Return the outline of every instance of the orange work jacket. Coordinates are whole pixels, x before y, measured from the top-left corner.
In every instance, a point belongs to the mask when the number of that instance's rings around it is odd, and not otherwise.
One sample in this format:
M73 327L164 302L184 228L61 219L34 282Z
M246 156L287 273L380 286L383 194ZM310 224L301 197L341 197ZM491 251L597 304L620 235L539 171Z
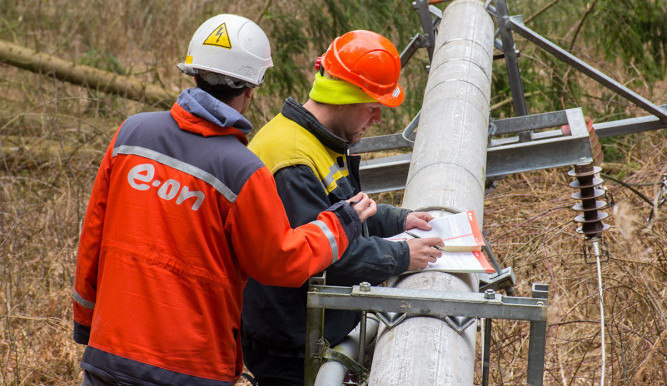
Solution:
M236 112L199 89L185 91L170 111L137 114L127 119L118 130L107 150L97 175L81 234L74 287L74 337L77 342L88 344L81 363L84 369L116 381L163 384L216 385L231 383L241 374L243 364L239 337L243 289L249 275L264 284L297 287L340 257L351 240L360 234L359 218L349 204L340 203L321 214L317 220L294 229L290 227L270 171L246 147L245 132L250 125L241 115L230 120L245 128L224 127L202 118L207 110L223 121Z

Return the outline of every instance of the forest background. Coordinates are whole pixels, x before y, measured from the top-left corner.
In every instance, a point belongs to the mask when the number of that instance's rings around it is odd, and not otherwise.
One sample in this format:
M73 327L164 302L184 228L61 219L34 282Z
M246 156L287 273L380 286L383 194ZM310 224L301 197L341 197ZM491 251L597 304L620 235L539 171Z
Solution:
M97 167L116 128L128 115L165 108L153 102L131 100L90 86L73 85L44 72L31 72L0 62L0 385L77 385L83 379L79 364L83 347L72 342L71 296L79 233ZM131 0L113 2L61 0L0 0L0 40L77 64L83 64L156 87L173 96L193 83L174 66L184 59L192 32L207 18L220 13L236 13L256 21L271 38L275 65L254 97L249 117L257 130L278 112L287 95L304 102L312 79L314 62L334 37L351 29L370 29L388 36L401 52L414 34L422 32L420 21L409 0L251 0L242 2ZM530 296L531 283L549 283L550 292L544 380L547 385L599 384L602 363L596 265L584 262L581 237L577 234L568 167L513 175L499 181L485 197L484 232L502 266L512 266L517 275L517 296ZM608 385L667 384L665 294L666 271L664 206L652 202L664 188L661 178L667 173L665 130L603 139L605 186L614 198L613 208L607 210L611 229L603 234L609 248L609 261L602 263L605 315L605 378ZM659 0L509 0L510 14L523 14L526 25L658 105L666 102L667 1ZM643 116L644 112L515 35L530 114L579 107L596 122ZM492 333L491 384L525 384L529 323L497 320ZM396 133L404 128L421 106L426 77L427 52L421 49L403 70L401 83L407 92L406 102L399 108L383 111L383 120L369 135ZM503 60L494 61L491 116L495 118L512 117L511 95ZM375 194L376 200L401 205L401 192ZM481 382L481 368L477 360L475 382Z

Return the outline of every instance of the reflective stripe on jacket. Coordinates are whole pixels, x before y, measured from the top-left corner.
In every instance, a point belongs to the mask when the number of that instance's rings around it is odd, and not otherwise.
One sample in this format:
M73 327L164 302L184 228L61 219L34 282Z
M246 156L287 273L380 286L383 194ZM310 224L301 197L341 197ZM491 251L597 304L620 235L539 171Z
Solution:
M324 127L312 115L293 99L289 98L283 107L282 112L258 131L248 147L257 154L274 174L280 196L293 227L311 221L320 210L341 199L349 198L359 191L359 156L349 156L347 144ZM245 290L243 313L242 334L243 344L255 350L278 356L291 357L303 356L305 337L307 284L299 288L287 288L263 285L250 279ZM375 285L407 270L409 263L409 250L406 242L390 242L382 238L402 232L409 211L388 205L378 205L378 213L366 221L370 235L354 240L338 262L327 268L326 284L351 286L367 280ZM326 310L324 336L333 345L343 339L356 325L359 313L354 311Z
M245 132L251 128L245 118L198 88L185 91L170 111L138 114L127 119L118 130L107 151L98 172L80 238L74 292L74 337L77 342L87 344L81 367L121 382L151 384L223 385L233 381L240 375L243 365L239 338L243 288L249 275L266 284L298 287L309 277L339 259L349 242L360 234L361 225L354 209L347 204L338 203L309 223L293 231L282 207L271 172L245 146ZM236 122L243 130L222 126L199 117L208 113L219 122Z
M283 114L279 114L263 128L257 140L248 146L267 166L273 174L286 167L300 165L308 166L321 183L327 195L331 195L336 189L343 190L335 195L348 198L353 194L354 189L349 180L349 174L346 155L326 146L319 141L317 137L294 121L286 118Z

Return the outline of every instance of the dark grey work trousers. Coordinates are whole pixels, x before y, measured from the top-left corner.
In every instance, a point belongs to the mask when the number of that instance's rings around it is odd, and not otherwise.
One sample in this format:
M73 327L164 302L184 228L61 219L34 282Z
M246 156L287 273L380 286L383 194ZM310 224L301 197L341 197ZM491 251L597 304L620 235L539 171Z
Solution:
M111 381L94 374L84 370L84 378L82 382L81 386L117 386L128 385Z

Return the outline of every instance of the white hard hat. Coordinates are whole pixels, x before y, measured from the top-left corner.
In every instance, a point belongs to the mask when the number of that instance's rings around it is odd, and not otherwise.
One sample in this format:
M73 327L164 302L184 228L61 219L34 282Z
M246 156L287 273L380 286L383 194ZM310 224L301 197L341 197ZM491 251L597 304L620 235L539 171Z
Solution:
M213 17L204 22L193 35L185 62L178 64L178 68L188 75L195 75L202 69L202 75L211 73L220 74L239 80L247 82L254 86L262 83L265 71L273 65L269 40L263 30L255 23L247 18L230 14L222 14Z

